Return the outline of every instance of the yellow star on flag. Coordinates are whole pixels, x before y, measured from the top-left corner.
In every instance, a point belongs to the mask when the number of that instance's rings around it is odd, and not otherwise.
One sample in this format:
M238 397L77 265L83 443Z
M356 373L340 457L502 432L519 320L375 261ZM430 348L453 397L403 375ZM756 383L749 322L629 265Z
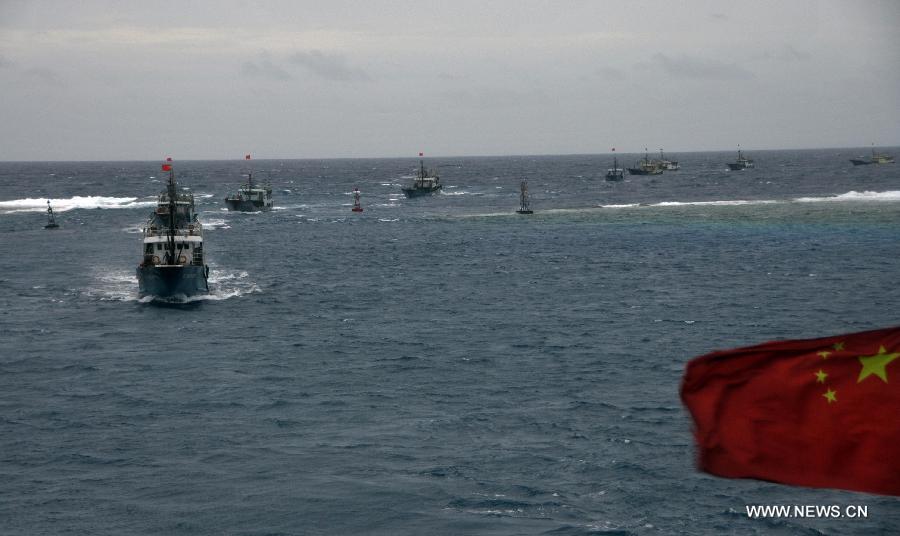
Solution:
M833 345L834 350L837 351L844 351L844 342L838 342Z
M822 396L825 397L829 404L830 404L837 401L836 396L836 391L833 390L829 388Z
M832 352L828 351L821 351L817 353L820 356L824 359L827 359L828 357Z
M895 352L888 354L882 345L877 354L872 356L860 356L858 358L862 366L858 380L858 384L871 375L879 376L886 384L888 382L886 366L899 357L900 353Z
M825 383L825 379L827 378L828 374L823 371L821 369L815 373L817 380L818 383Z

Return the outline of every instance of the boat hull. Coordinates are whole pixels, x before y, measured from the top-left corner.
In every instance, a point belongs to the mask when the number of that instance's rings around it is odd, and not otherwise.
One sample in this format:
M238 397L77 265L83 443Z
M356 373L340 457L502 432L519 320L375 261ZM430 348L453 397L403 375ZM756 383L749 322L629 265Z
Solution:
M730 170L734 171L738 171L746 169L752 169L754 165L747 165L739 163L728 163L727 165L729 169Z
M421 197L425 196L429 196L441 190L442 186L439 185L435 188L431 189L427 188L402 188L402 191L407 198Z
M140 297L149 296L164 297L183 296L189 297L208 293L208 267L191 265L181 266L142 266L137 267L137 275L139 286L139 293Z
M225 201L226 206L229 211L254 212L261 211L268 211L272 209L272 206L268 206L262 203L248 200L226 198Z
M649 170L638 168L628 168L629 175L661 175L664 171L657 169L653 170Z

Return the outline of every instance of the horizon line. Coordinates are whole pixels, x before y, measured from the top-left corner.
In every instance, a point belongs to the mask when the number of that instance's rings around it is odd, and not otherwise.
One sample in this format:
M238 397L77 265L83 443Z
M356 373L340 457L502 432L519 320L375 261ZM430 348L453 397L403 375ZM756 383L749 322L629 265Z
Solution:
M521 153L499 154L453 154L414 156L341 156L319 157L270 157L252 158L248 161L260 160L264 161L281 160L359 160L402 159L471 158L547 157L590 156L608 156L642 154L646 151L621 152L615 151L590 153ZM739 149L743 151L765 151L769 152L790 151L835 150L883 148L900 148L899 144L893 145L838 147L832 146L826 147L780 148L776 149L768 148L748 148L736 146L732 149L694 150L672 150L670 154L717 153L733 152ZM74 162L80 163L99 162L149 162L164 161L169 155L156 159L108 159L104 160L92 159L0 160L0 163L57 163ZM173 159L173 161L189 162L212 161L247 161L243 156L234 158L195 158ZM649 152L655 152L666 148L657 148Z

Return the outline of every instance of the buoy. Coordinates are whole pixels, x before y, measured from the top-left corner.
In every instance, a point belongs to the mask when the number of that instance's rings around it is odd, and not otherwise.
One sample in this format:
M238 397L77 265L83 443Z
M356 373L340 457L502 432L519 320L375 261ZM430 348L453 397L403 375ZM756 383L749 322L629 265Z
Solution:
M354 204L351 210L354 212L363 212L363 209L360 204L360 194L359 189L355 187L353 192L354 194Z

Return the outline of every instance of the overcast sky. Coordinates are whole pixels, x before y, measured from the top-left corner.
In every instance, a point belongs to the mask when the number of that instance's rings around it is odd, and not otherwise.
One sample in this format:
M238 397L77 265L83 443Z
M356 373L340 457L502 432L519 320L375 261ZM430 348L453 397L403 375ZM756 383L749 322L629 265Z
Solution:
M547 154L633 152L663 147L668 151L797 148L900 145L900 2L895 0L605 1L448 0L444 1L155 1L133 2L0 0L0 160L145 160L170 155L183 159L230 159L252 152L257 158L362 157L432 155Z

